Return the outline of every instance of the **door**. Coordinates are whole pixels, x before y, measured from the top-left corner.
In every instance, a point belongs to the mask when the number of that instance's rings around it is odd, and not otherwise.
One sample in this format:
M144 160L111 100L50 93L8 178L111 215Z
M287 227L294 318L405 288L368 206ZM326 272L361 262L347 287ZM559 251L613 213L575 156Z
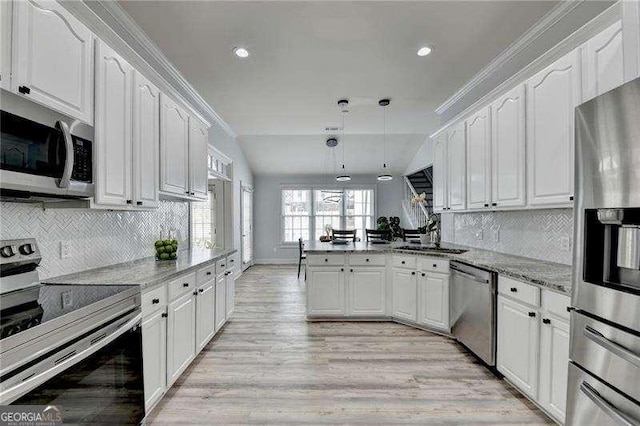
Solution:
M208 129L199 120L194 117L190 117L189 123L190 127L189 140L189 162L190 184L190 195L202 199L206 199L208 188L208 167L207 163L208 149Z
M466 146L465 123L461 122L450 130L447 144L448 164L448 208L451 210L464 210L466 207Z
M132 84L133 68L111 48L100 40L96 44L96 84L95 129L95 203L113 206L127 206L132 204L131 184L132 180Z
M491 199L491 132L490 107L488 106L466 120L467 132L467 207L470 209L481 209L490 207Z
M160 147L161 164L160 175L160 190L178 195L184 196L189 194L189 176L188 172L189 160L188 152L189 118L186 112L171 99L162 93L161 98L161 108L160 123L161 129L160 136L161 140Z
M168 309L167 342L167 386L170 387L191 362L195 357L195 342L196 298L192 293L188 293L169 304Z
M618 21L602 32L589 40L582 47L582 77L583 101L587 101L620 85L624 82L624 61L622 25L621 21Z
M91 125L93 124L93 36L90 30L86 27L57 2L50 0L25 0L13 2L12 70L11 87L13 92Z
M545 314L545 318L542 319L540 338L540 382L539 403L561 423L565 421L568 376L569 354L569 323Z
M520 85L499 98L491 104L491 152L492 186L491 194L493 207L505 207L524 206L526 202L525 169L525 87Z
M449 275L443 274L421 273L418 282L418 323L449 331Z
M348 314L351 316L385 316L385 281L386 268L365 268L354 268L350 270L348 282L348 292L349 296L348 307Z
M167 314L164 310L160 310L142 322L143 363L144 383L145 406L147 413L163 395L166 388L167 370L166 360L167 350Z
M407 320L415 322L417 319L417 279L415 271L398 268L393 268L392 296L393 300L393 317Z
M213 336L215 332L215 281L213 279L197 288L198 293L196 301L196 353L199 353L203 349Z
M498 295L498 324L497 369L516 386L521 390L535 399L537 395L538 377L538 347L539 337L538 314L536 310Z
M241 185L242 193L242 260L243 270L250 266L253 261L253 241L252 224L253 218L252 197L253 191L249 188Z
M574 192L574 109L581 101L579 51L574 50L527 81L527 141L528 199L530 205L571 205Z
M216 281L215 288L215 330L217 331L225 324L226 318L226 277L223 273L222 275L218 276Z
M226 282L225 280L226 287L225 291L226 301L226 318L228 321L234 311L235 305L235 282L236 280L234 270L230 270L232 271L228 271L228 275L226 275Z
M309 268L307 280L307 315L310 316L316 315L320 316L325 315L338 316L345 315L346 311L345 304L345 280L343 268L335 267L318 267L316 268Z
M159 157L160 137L159 133L160 99L160 92L151 82L138 72L134 72L133 95L133 171L133 198L136 206L156 208L158 204L159 176Z
M434 211L443 211L447 206L447 186L446 182L447 170L447 150L446 137L447 133L443 132L433 140L433 171Z

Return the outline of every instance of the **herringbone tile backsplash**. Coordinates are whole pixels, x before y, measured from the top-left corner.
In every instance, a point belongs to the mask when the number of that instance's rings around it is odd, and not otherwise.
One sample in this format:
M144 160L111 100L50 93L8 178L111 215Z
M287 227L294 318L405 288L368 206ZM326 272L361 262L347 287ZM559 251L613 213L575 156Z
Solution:
M120 212L80 209L43 209L41 204L0 203L0 239L36 238L42 254L42 261L39 268L40 278L47 278L150 256L154 254L153 245L154 241L169 230L175 231L180 242L180 249L188 248L189 240L189 204L185 202L176 202L162 201L156 211L132 212ZM69 241L71 248L71 258L60 259L60 241Z
M516 255L566 264L572 264L573 230L573 209L549 209L544 210L509 211L501 212L457 213L442 214L442 239L449 242Z

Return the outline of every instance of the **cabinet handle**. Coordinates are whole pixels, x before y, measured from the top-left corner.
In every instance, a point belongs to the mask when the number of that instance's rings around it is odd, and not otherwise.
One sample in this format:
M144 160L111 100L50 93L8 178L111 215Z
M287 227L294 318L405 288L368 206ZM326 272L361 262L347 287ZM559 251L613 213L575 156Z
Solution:
M203 289L199 289L198 291L199 293L203 293L205 291Z
M550 324L551 320L550 322L550 319L545 318L541 321L545 324Z
M512 287L511 286L510 291L515 293L516 291L517 293L517 289L516 287Z
M484 207L489 207L489 205L490 204L486 203L485 202Z
M169 315L167 313L163 313L162 312L161 317L165 318Z
M529 312L528 315L530 317L536 317L536 313L534 312Z
M197 290L196 292L195 290L192 294L195 296L199 295L198 294Z
M30 88L26 86L19 86L18 91L23 94L30 94Z
M126 200L126 204L132 204L133 200Z
M401 261L401 264L405 265L403 264L407 263L405 261Z
M185 191L186 194L189 194L189 191Z
M195 195L195 192L190 192L190 195Z
M498 204L496 203L492 203L492 206L496 207Z
M152 304L159 304L160 300L157 298L156 298L152 300Z
M433 264L433 266L432 264L433 268L437 268L437 264Z
M222 264L221 267L223 268L227 265L224 264Z
M208 276L209 276L213 273L211 271L207 271L206 274Z
M135 203L139 206L143 205L143 202L142 201L138 201Z
M411 274L413 275L416 275L416 272L414 271L413 270Z
M571 201L575 200L574 199L574 196L570 196L569 199Z
M189 283L183 283L183 287L186 287L184 288L189 287Z

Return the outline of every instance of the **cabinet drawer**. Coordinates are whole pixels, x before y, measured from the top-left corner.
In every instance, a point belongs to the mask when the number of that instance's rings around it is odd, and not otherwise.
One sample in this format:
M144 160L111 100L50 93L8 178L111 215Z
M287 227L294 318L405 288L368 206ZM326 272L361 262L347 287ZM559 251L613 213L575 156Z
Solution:
M417 262L415 257L394 255L392 258L392 264L394 267L412 269L416 269Z
M354 254L349 257L349 264L353 266L385 266L386 262L386 256L383 254Z
M215 278L216 275L215 270L215 263L214 263L202 268L197 271L197 284L200 285L210 280Z
M196 273L190 273L192 274L185 275L174 280L169 283L169 301L172 301L178 297L186 293L195 291L196 285Z
M217 260L215 266L216 270L216 274L219 276L223 274L226 270L227 266L227 257Z
M314 254L312 255L308 255L307 260L308 265L322 266L323 265L345 265L345 255L341 254Z
M162 285L158 287L143 294L141 299L142 311L143 317L146 317L161 308L165 308L167 304L167 292L166 285Z
M449 274L449 261L445 259L431 258L426 257L418 258L418 270L426 272L435 272Z
M552 291L546 290L542 290L541 295L541 301L543 309L552 314L561 318L565 318L568 322L570 318L570 313L567 308L571 305L571 297L557 293Z
M536 307L540 306L540 289L532 285L503 276L499 274L498 283L498 292L505 296L528 304Z
M230 268L234 268L234 267L239 269L241 266L240 257L240 253L237 252L227 257L228 262L227 267Z

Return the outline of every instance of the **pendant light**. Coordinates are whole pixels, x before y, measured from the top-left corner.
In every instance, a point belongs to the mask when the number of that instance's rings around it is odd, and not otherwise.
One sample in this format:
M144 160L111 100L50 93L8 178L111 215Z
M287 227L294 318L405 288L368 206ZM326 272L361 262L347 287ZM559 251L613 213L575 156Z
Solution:
M383 109L383 169L381 174L377 178L378 181L390 181L393 179L392 175L388 173L387 169L386 158L386 108L390 103L390 99L380 99L379 104Z
M321 194L323 202L328 203L337 204L341 202L343 195L343 190L322 190ZM326 140L326 145L329 149L329 162L333 164L333 171L335 176L335 148L338 144L338 140L335 138L330 138ZM331 164L327 166L330 170ZM328 179L330 171L327 175Z
M344 123L344 117L348 112L348 100L344 99L337 102L341 112L341 130L342 134L341 138L342 146L342 168L341 174L336 177L336 181L341 182L347 182L352 180L351 176L345 172L345 152Z

